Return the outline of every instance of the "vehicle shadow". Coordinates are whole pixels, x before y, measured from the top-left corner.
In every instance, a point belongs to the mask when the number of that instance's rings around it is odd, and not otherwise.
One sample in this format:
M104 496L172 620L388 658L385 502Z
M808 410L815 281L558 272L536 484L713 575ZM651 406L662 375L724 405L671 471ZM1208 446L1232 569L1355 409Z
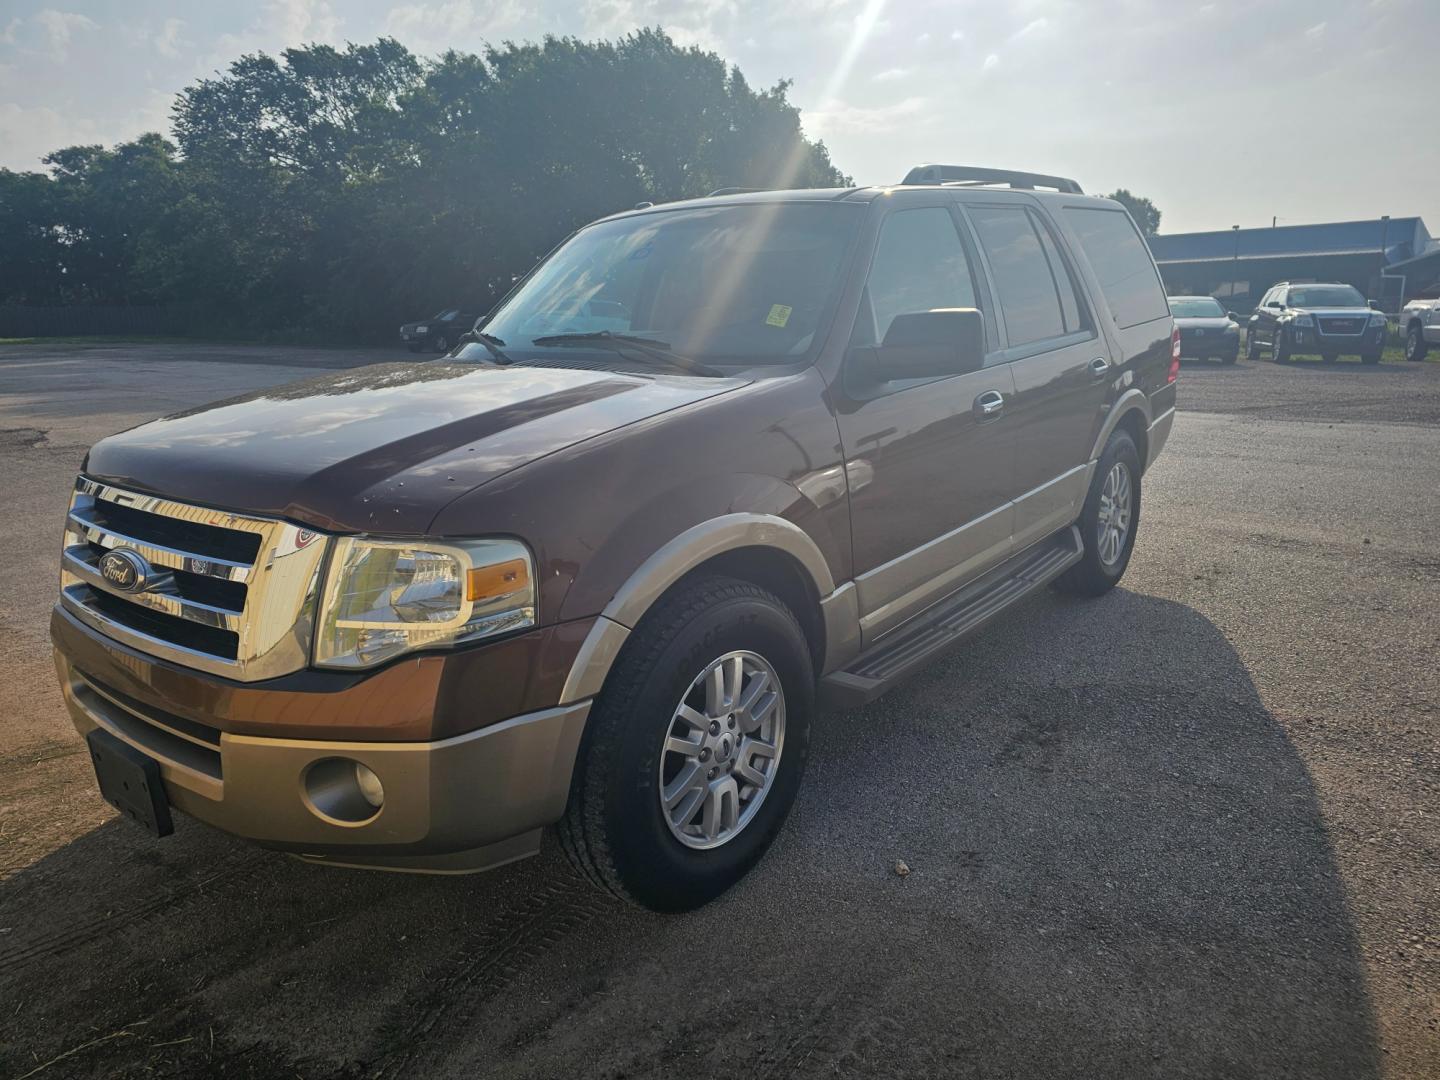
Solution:
M1097 602L1038 596L916 679L866 709L817 719L803 795L770 856L728 897L688 917L659 917L627 908L576 880L555 851L481 878L422 878L305 866L183 822L173 839L155 843L112 821L0 884L0 1001L7 1002L0 1074L15 1078L68 1052L41 1076L671 1076L1378 1077L1376 1040L1352 919L1307 768L1223 634L1198 612L1177 603L1119 590Z

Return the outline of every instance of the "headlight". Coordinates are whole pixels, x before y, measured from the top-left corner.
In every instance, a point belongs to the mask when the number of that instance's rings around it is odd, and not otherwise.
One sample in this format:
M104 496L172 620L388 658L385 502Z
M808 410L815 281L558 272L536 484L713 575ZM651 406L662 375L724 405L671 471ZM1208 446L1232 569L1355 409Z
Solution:
M1238 335L1239 330L1238 326L1232 324L1227 326L1223 329L1223 333L1227 335Z
M415 327L414 332L418 334L423 334L429 331L428 325L419 325Z
M354 669L373 666L413 650L444 647L535 625L534 567L528 549L518 541L499 539L449 543L378 540L344 537L337 540L325 589L316 638L315 661L318 666Z
M1386 324L1386 318L1384 314L1379 312L1371 313L1370 320L1370 324L1371 328L1383 328Z
M1311 315L1307 314L1300 314L1294 318L1294 325L1301 327L1308 327L1313 326L1314 321Z

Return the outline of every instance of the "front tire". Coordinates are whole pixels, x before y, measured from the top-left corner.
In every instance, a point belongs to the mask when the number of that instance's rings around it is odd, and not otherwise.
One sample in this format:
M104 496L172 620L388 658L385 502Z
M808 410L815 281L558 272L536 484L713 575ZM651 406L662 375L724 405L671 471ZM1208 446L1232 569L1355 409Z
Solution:
M1247 329L1246 340L1246 357L1249 362L1257 362L1260 358L1261 349L1257 331L1253 328Z
M562 846L577 869L598 886L631 903L661 912L683 912L699 907L726 891L759 861L782 826L798 790L807 756L815 682L809 646L794 614L774 595L748 582L713 575L683 584L648 613L624 646L592 711L573 780L569 805L558 829Z
M1381 361L1382 353L1379 351L1362 354L1360 358L1362 363L1366 365L1378 365Z
M1277 327L1274 334L1272 345L1272 360L1278 364L1287 364L1291 358L1291 345L1288 341L1286 333L1283 328Z
M1424 338L1422 327L1418 323L1410 326L1407 331L1405 349L1405 357L1407 361L1417 362L1422 361L1426 358L1428 346Z
M447 337L442 334L436 338L433 344L433 348L436 353L442 355L448 352L450 348L450 344Z
M1123 576L1132 553L1139 524L1141 504L1141 465L1136 445L1128 432L1119 429L1111 435L1100 458L1078 523L1084 544L1083 558L1058 578L1055 583L1057 590L1083 596L1100 596L1115 586Z

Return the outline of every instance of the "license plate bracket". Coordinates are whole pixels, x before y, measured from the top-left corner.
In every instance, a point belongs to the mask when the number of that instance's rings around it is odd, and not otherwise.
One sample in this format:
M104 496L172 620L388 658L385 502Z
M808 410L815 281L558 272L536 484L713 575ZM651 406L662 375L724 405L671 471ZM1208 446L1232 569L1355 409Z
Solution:
M102 797L124 815L137 823L157 838L173 834L173 823L158 764L155 760L107 731L97 728L87 734L86 739Z

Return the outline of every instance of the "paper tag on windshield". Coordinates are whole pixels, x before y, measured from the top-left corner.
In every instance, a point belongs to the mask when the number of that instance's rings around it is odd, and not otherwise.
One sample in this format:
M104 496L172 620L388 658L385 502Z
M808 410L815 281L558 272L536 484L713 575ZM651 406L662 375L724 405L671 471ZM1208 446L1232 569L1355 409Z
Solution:
M789 306L778 304L773 304L765 321L768 325L782 328L786 326L793 309Z

